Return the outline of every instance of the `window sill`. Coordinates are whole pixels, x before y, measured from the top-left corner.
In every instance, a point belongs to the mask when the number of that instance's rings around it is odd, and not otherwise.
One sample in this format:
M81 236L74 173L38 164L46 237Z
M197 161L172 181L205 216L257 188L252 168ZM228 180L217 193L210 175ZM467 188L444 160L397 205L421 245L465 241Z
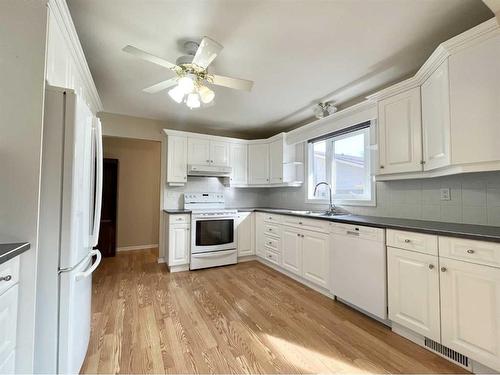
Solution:
M376 207L376 201L374 200L350 200L334 199L333 204L340 206L361 206ZM310 204L325 205L329 205L329 200L316 199L312 199L306 198L305 203Z

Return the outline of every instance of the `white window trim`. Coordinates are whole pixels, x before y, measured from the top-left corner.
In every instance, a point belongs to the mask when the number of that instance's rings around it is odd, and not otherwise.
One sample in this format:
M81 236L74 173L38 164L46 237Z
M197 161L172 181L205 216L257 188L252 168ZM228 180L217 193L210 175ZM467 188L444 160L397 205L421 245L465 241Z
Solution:
M333 203L340 206L365 206L376 207L376 186L375 179L372 172L372 166L373 164L372 159L373 155L371 153L369 159L369 174L366 178L370 179L371 186L370 193L370 199L356 200L358 199L340 199L333 196L332 199ZM312 171L313 171L311 158L310 158L312 143L306 143L305 161L307 178L305 192L305 203L310 204L325 205L329 205L329 199L309 198L312 194L311 189L313 189L312 184L313 178ZM364 141L368 143L365 147L367 151L371 152L371 145L370 147L371 138ZM326 154L327 159L330 159L331 155L328 155L332 152L327 147ZM357 131L353 131L352 133L348 133L339 137L346 137L351 135ZM371 136L371 131L369 133Z

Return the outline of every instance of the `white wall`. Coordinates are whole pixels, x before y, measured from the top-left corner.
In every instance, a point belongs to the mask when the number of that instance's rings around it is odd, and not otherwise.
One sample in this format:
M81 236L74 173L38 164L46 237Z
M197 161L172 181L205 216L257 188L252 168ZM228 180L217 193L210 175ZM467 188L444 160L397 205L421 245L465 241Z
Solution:
M378 182L376 186L377 196L377 207L345 206L344 208L355 214L377 216L404 218L486 225L500 226L500 172L485 172L424 179ZM298 188L284 188L272 189L263 204L270 207L301 209L325 209L326 205L309 204L305 203L305 186ZM451 188L451 201L440 201L440 188Z
M41 160L45 57L47 9L44 1L1 0L0 5L0 158L0 242L31 242L31 249L21 256L20 277L19 322L17 340L17 368L20 373L31 373L33 369L33 350L38 222Z

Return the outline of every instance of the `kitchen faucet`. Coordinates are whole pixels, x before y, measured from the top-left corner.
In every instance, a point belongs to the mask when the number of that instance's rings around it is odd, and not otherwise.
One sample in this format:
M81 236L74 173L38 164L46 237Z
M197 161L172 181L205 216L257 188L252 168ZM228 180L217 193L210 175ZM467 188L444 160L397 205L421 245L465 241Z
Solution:
M329 208L328 212L329 214L333 214L335 213L337 209L333 203L332 202L332 189L330 184L326 182L320 182L316 184L313 195L315 196L317 191L318 186L322 185L326 185L328 187L329 191Z

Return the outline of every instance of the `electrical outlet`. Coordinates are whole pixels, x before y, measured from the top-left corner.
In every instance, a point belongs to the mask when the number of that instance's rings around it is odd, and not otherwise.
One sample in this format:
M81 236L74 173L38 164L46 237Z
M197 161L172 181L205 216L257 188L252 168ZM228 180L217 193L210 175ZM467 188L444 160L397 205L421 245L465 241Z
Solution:
M448 201L451 200L450 188L441 188L440 191L440 200Z

